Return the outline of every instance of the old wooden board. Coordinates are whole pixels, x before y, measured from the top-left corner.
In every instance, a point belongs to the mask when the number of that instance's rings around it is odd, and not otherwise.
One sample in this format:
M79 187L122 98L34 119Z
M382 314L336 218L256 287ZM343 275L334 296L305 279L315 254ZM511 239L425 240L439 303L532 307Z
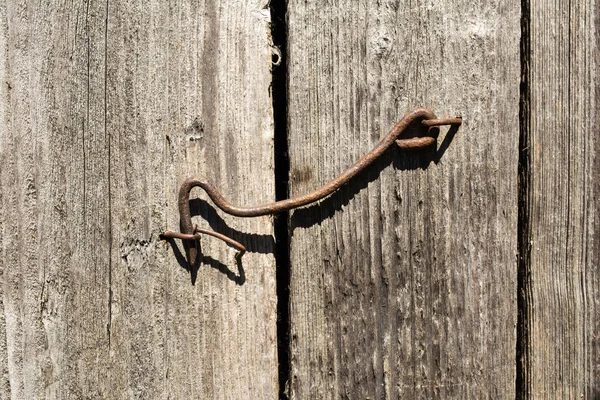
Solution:
M203 263L193 284L185 262L179 262L172 247L182 245L159 240L160 231L180 228L176 197L180 183L190 175L210 178L232 202L247 204L274 200L272 103L269 94L271 60L268 11L262 1L148 2L133 0L124 2L1 2L0 7L0 145L1 169L0 206L0 397L18 399L53 398L232 398L274 398L277 394L276 308L272 228L270 218L232 221L213 211L200 192L194 192L193 209L206 217L194 218L201 227L211 226L244 242L250 250L240 268L234 261L234 250L210 238L202 239Z
M600 392L600 257L598 213L599 209L600 177L597 156L599 150L597 101L598 92L598 22L599 2L593 0L550 3L536 0L531 1L526 20L528 53L526 75L528 91L525 95L525 168L528 172L524 187L526 198L524 213L530 224L523 233L529 242L522 250L524 256L522 285L524 312L522 368L523 394L525 398L598 398Z
M513 398L515 394L515 350L517 311L517 180L519 133L519 73L520 1L473 2L456 0L439 2L373 1L305 2L292 0L288 4L290 195L305 193L333 178L372 148L404 113L420 105L435 110L440 117L464 116L464 123L458 131L442 128L436 151L407 154L393 148L382 161L319 205L295 212L291 217L291 370L289 386L291 398Z

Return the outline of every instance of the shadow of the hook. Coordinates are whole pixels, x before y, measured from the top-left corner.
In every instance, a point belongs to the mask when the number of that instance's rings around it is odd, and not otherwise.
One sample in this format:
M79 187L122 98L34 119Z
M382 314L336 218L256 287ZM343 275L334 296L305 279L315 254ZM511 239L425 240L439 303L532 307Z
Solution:
M239 285L243 285L246 281L245 272L241 260L236 260L238 271L238 275L232 271L223 263L208 256L202 255L198 264L205 264L215 269L224 274L232 281ZM195 285L199 269L199 265L191 266L188 261L189 255L184 256L173 238L162 238L162 239L167 241L173 250L177 261L181 267L190 273L192 285Z
M451 125L442 142L439 146L435 154L434 159L434 163L437 164L440 162L442 157L450 146L450 145L458 131L459 127L458 125Z
M257 234L252 234L241 232L230 227L218 213L214 206L203 199L196 198L190 200L190 207L192 217L200 215L208 224L211 229L227 236L243 244L248 252L263 254L272 254L275 243L273 235Z
M292 235L296 228L308 228L325 220L333 217L335 213L340 211L349 204L352 199L370 184L380 178L382 171L392 163L395 170L408 170L427 169L432 162L438 163L444 153L449 146L453 136L447 134L439 150L433 147L416 151L393 148L385 152L380 158L376 160L368 167L355 176L353 180L328 197L313 205L295 210L291 215L290 222L290 231ZM438 132L430 132L437 138Z
M236 258L236 262L238 270L238 275L232 271L225 265L219 261L211 257L207 256L202 256L201 262L208 265L213 268L216 269L227 276L227 278L241 286L245 283L246 279L245 272L241 260L237 259Z

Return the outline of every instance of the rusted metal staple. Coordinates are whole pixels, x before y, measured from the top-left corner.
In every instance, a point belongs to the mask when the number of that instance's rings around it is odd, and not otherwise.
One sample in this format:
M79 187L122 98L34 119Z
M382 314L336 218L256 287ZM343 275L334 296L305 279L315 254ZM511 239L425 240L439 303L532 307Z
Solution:
M243 245L225 235L209 230L200 228L192 223L189 199L192 188L197 187L202 188L219 208L229 214L241 217L255 217L270 214L274 214L293 209L318 201L328 196L345 184L379 157L394 143L402 149L421 149L432 145L437 140L432 136L427 136L402 139L397 139L414 122L420 121L422 126L427 128L427 134L432 127L447 125L459 125L463 122L461 118L437 119L433 111L420 107L405 115L385 136L374 148L336 178L319 188L305 195L252 207L236 206L224 199L221 193L211 183L191 178L185 180L180 188L178 202L181 224L181 233L166 231L161 235L165 238L176 238L182 240L189 255L189 264L196 267L199 263L198 251L200 234L206 234L221 239L231 246L237 249L236 260L240 261L246 250Z

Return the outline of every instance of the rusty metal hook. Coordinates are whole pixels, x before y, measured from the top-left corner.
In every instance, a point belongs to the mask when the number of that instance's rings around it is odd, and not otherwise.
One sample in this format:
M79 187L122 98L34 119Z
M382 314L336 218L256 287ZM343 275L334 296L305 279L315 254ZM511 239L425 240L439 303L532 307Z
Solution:
M219 208L229 214L241 217L254 217L282 212L300 207L320 200L328 196L345 184L379 157L394 143L402 149L419 149L427 147L435 143L436 139L431 136L427 136L404 139L397 139L413 122L420 120L423 127L427 128L427 133L433 127L445 125L458 125L462 124L462 118L437 119L433 111L420 107L405 115L384 137L374 148L354 164L337 177L321 187L304 195L288 199L256 206L247 207L234 205L226 200L218 190L211 183L191 178L186 179L180 187L178 202L181 224L181 233L166 231L162 233L162 237L181 239L189 255L190 266L197 266L199 262L198 251L200 234L207 234L225 241L229 245L237 249L236 259L239 263L246 250L243 245L227 236L211 230L199 228L192 223L189 199L192 188L197 187L202 188Z

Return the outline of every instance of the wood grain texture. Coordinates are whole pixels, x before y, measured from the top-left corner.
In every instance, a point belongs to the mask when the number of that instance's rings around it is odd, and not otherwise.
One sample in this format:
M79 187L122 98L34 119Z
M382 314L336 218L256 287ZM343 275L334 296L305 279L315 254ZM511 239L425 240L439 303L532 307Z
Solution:
M291 215L291 380L289 387L291 398L513 398L515 394L515 362L517 211L517 172L519 133L519 71L520 1L367 1L307 2L291 0L288 5L290 186L292 195L304 193L332 179L370 149L405 112L420 106L432 108L441 117L464 116L464 123L457 133L441 129L437 152L403 153L393 148L382 161L320 205L297 211Z
M525 348L525 395L530 398L598 398L600 391L600 258L598 211L598 201L600 173L597 156L599 150L597 105L598 89L598 28L599 2L591 0L549 3L535 0L530 3L529 113L528 140L530 171L527 198L528 203L530 252L528 284L525 288L528 341Z
M0 3L0 155L2 163L0 197L0 397L16 399L52 398L61 399L273 398L277 396L276 309L272 224L268 217L239 221L219 216L204 200L193 201L198 223L229 234L250 248L240 269L234 264L234 250L211 238L202 239L204 261L192 286L189 272L178 261L171 244L159 240L160 231L179 228L176 198L180 183L189 176L207 176L232 202L246 204L274 201L272 104L269 93L271 61L268 12L263 1L215 1L37 2L12 0Z

